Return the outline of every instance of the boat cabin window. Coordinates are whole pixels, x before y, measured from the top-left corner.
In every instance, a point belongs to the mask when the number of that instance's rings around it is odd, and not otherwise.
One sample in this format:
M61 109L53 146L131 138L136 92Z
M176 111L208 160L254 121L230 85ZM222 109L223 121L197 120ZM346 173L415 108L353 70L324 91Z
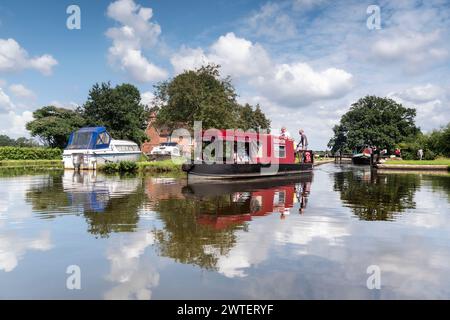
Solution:
M286 158L286 146L284 145L274 144L275 154L276 157L279 158Z
M116 147L118 151L124 152L129 151L138 151L140 150L138 146L136 145L117 145Z
M108 133L104 132L99 134L97 140L96 145L109 145L111 139Z
M71 143L67 146L67 149L86 149L90 148L91 142L92 136L93 138L93 133L91 132L75 132L72 139Z

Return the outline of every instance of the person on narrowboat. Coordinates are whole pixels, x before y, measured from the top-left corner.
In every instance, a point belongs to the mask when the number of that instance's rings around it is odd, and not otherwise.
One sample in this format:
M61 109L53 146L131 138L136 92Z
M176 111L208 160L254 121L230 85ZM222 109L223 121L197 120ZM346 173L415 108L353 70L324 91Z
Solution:
M281 129L281 133L279 138L284 139L290 139L291 137L285 126L284 125Z
M306 135L303 129L300 129L299 131L300 139L299 143L297 145L296 152L298 155L300 162L302 162L302 157L305 150L307 150L308 146L308 140Z

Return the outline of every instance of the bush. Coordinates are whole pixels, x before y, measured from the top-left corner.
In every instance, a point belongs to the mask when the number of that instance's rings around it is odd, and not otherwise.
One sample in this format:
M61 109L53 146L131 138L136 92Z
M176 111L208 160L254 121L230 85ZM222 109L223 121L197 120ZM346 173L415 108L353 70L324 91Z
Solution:
M118 163L116 163L108 162L99 169L106 173L118 173L116 172L123 173L134 173L138 170L138 166L136 162L128 161L122 161Z
M424 155L424 159L427 160L434 160L436 158L436 154L433 151L429 150L425 150Z
M118 163L109 162L101 166L100 170L104 171L106 173L115 173L119 171L119 167Z
M121 161L119 164L119 172L124 173L133 173L137 171L138 167L139 166L135 163L137 162L127 161Z
M62 150L57 148L29 147L0 147L0 160L58 160L62 159Z

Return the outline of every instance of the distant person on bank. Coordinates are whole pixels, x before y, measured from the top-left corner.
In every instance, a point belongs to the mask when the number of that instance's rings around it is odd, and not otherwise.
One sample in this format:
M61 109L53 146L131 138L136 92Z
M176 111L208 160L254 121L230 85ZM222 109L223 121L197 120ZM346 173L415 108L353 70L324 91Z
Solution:
M419 149L417 153L419 160L422 160L423 158L423 153L424 155L423 150L424 149Z

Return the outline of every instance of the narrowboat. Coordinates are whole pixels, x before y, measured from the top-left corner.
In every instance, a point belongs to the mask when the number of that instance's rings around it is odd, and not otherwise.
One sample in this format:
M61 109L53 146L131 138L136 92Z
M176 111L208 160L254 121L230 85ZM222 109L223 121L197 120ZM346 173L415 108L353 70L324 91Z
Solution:
M279 137L270 134L232 130L216 130L212 132L209 130L202 133L202 137L196 137L195 148L201 147L201 152L196 151L194 155L195 160L184 164L182 170L187 173L189 182L217 179L246 179L278 176L295 175L313 171L314 157L312 150L305 150L301 151L298 162L293 140ZM206 152L213 144L215 152L211 153ZM219 148L221 152L216 152Z
M367 147L362 152L354 154L352 157L352 163L358 165L370 165L371 161L372 151L372 149Z
M131 141L119 140L112 139L111 135L107 131L105 127L86 127L72 133L69 139L68 144L63 153L64 169L92 170L96 170L98 165L102 165L108 163L116 163L122 161L139 161L141 154L139 146L135 143Z

